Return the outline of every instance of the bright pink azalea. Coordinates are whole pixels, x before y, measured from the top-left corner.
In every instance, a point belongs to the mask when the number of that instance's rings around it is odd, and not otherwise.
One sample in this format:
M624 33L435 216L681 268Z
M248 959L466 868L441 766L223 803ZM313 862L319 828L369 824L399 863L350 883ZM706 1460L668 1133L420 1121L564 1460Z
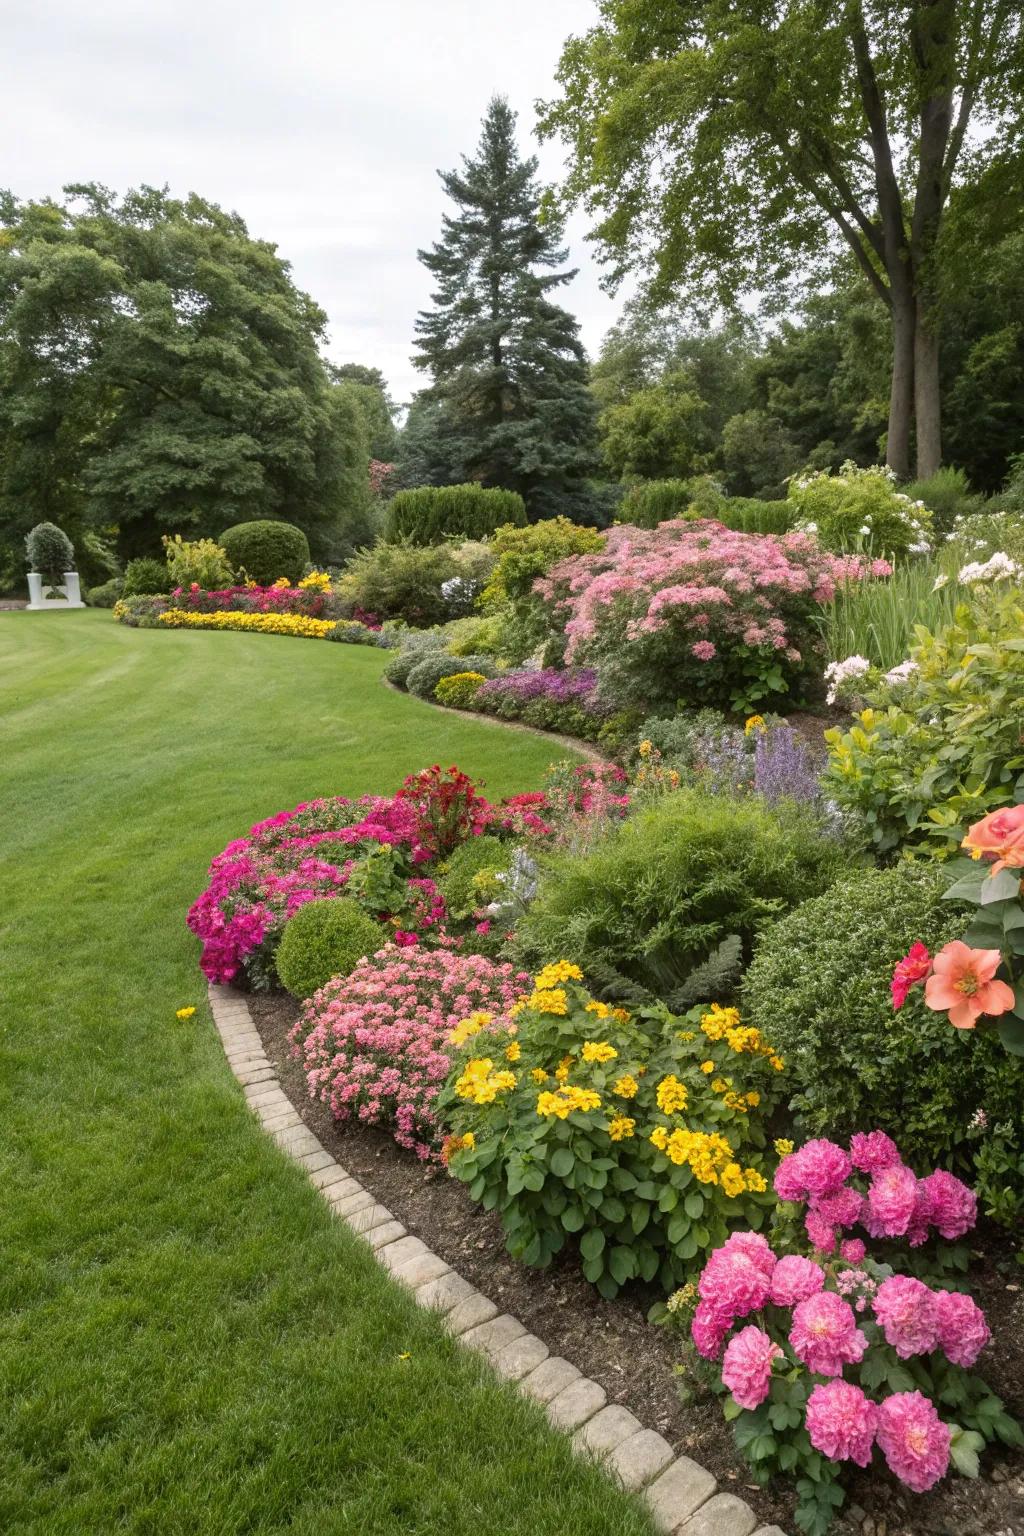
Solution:
M949 1359L955 1364L969 1369L974 1366L982 1350L990 1340L991 1333L983 1312L968 1295L956 1292L938 1291L932 1293L938 1328L939 1344Z
M770 1388L773 1361L783 1356L783 1350L760 1328L751 1325L744 1328L731 1339L725 1351L722 1369L722 1380L740 1407L750 1410L756 1409L767 1396Z
M929 1352L937 1346L939 1332L939 1320L933 1293L923 1282L910 1276L895 1275L886 1279L879 1285L872 1302L873 1309L888 1342L902 1359Z
M861 1171L871 1174L878 1172L887 1167L900 1164L901 1160L899 1151L894 1141L880 1129L869 1133L857 1133L852 1136L850 1144L850 1156L855 1167Z
M894 1010L899 1010L904 1004L912 986L928 976L932 962L927 946L917 941L894 969L891 984L891 991Z
M771 1278L770 1300L776 1305L792 1306L823 1289L826 1275L820 1266L807 1258L797 1255L786 1255L776 1263Z
M806 1428L813 1447L834 1462L850 1460L865 1469L871 1461L879 1411L858 1386L838 1378L824 1384L815 1385L808 1399L806 1413Z
M933 1487L948 1470L951 1429L940 1420L935 1405L918 1391L893 1394L879 1405L876 1439L891 1471L914 1492L922 1493Z
M828 1376L840 1376L846 1364L859 1362L867 1347L867 1338L856 1326L855 1314L849 1304L833 1292L822 1291L799 1303L794 1310L789 1340L795 1354L813 1373Z
M865 1223L872 1238L905 1236L914 1213L918 1180L911 1170L900 1164L884 1167L872 1178L867 1197L868 1208Z

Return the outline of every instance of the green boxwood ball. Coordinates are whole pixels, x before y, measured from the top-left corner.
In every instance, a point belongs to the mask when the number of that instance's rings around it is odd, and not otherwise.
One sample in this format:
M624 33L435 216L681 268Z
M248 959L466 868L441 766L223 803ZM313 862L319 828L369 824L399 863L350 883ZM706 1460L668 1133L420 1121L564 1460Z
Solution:
M286 924L276 954L276 965L279 978L287 991L300 1000L308 998L334 977L348 975L363 957L373 953L386 942L386 933L354 900L341 897L314 900L304 904Z

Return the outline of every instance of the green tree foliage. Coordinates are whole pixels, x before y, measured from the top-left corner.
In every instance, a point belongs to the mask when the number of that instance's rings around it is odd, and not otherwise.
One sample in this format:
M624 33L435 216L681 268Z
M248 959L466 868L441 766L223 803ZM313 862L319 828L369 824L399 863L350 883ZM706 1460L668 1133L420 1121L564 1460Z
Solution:
M603 458L610 472L619 479L685 477L702 471L707 465L714 443L707 419L707 403L694 392L690 375L684 371L671 371L656 384L638 390L625 403L607 406L599 418Z
M572 155L566 200L584 204L596 221L595 237L616 278L631 269L644 271L655 294L731 309L743 293L786 302L801 285L820 286L844 243L892 321L893 349L887 435L888 462L903 478L909 477L912 424L916 429L918 475L931 475L940 463L939 342L948 287L943 278L956 257L957 218L943 231L951 198L969 206L990 234L1014 215L1024 168L1020 132L1024 115L1024 24L1013 0L785 0L599 0L599 25L565 45L559 71L561 98L542 107L541 131L562 136Z
M71 528L117 524L122 554L157 553L162 532L213 536L239 517L283 516L301 525L324 553L366 482L367 443L357 410L331 391L318 348L326 316L296 285L271 244L251 238L242 219L194 195L180 201L146 186L119 199L99 185L66 187L66 202L20 203L8 194L0 195L0 520L16 533L45 515Z
M395 422L396 407L381 369L355 363L337 364L327 363L328 373L335 382L348 385L359 405L367 431L369 457L387 463L395 462L398 449L398 432Z
M495 97L488 108L476 156L464 157L462 169L441 174L442 183L457 212L444 216L441 239L431 250L418 253L436 283L432 307L417 318L418 366L432 377L419 420L432 419L435 439L427 457L435 459L427 478L433 483L474 480L520 492L533 519L566 510L584 491L585 477L596 462L593 401L587 386L587 366L575 319L553 301L553 293L575 274L561 269L566 257L559 220L542 215L536 158L521 159L515 137L515 115L504 100Z

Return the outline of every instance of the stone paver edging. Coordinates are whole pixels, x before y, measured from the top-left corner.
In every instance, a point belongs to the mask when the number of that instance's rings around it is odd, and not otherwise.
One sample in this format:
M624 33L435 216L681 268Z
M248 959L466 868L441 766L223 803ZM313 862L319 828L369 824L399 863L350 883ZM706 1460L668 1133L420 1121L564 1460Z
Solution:
M622 1486L641 1495L657 1530L665 1536L785 1536L778 1526L760 1526L750 1505L731 1493L718 1491L715 1476L687 1457L675 1455L669 1443L620 1405L608 1405L605 1390L564 1359L552 1356L547 1346L512 1315L499 1315L497 1306L435 1254L335 1160L305 1124L282 1089L253 1022L243 994L229 987L210 985L209 994L214 1020L229 1062L248 1103L272 1139L300 1166L338 1216L375 1251L379 1263L411 1291L419 1305L437 1312L443 1327L488 1360L496 1373L543 1406L552 1426L569 1434L578 1453L594 1457Z

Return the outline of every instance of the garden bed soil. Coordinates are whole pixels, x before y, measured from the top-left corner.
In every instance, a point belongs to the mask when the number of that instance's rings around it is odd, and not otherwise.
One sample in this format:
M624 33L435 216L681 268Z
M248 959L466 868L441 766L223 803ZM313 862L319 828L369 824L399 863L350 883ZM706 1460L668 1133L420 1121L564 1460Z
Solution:
M584 1279L570 1250L543 1271L526 1268L506 1254L499 1219L471 1201L465 1188L437 1166L419 1163L383 1130L355 1123L337 1124L325 1106L308 1098L303 1072L291 1055L287 1036L299 1010L290 998L256 995L248 999L253 1018L285 1093L322 1144L417 1236L506 1311L605 1388L610 1402L627 1406L645 1425L661 1432L675 1448L711 1470L723 1488L737 1492L753 1506L761 1521L794 1533L792 1496L783 1484L766 1491L751 1482L716 1399L682 1407L675 1388L676 1341L670 1331L647 1324L646 1311L661 1294L634 1286L613 1302L603 1300ZM1024 1456L995 1449L983 1457L984 1475L977 1482L951 1476L929 1495L915 1497L886 1475L856 1473L844 1512L832 1529L839 1536L1024 1536ZM1024 1275L1001 1233L979 1233L972 1293L985 1310L997 1342L981 1361L986 1380L1019 1415L1024 1408Z

